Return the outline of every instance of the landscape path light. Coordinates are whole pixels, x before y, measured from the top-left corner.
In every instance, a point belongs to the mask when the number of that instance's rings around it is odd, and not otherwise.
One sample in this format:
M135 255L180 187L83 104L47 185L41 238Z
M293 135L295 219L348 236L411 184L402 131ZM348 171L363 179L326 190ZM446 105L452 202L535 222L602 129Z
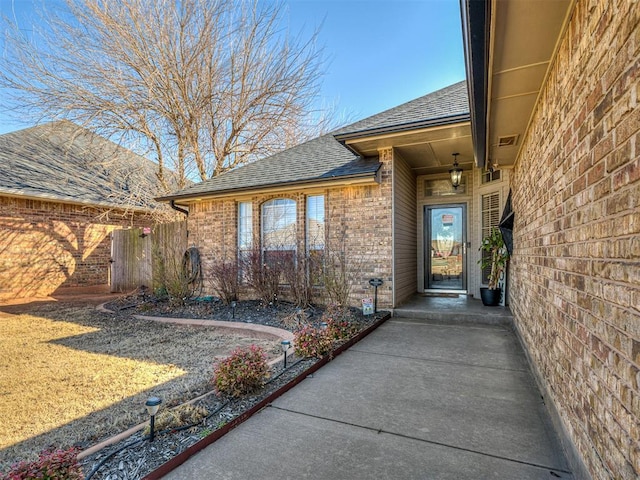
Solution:
M232 313L232 319L235 319L235 313L237 305L237 303L236 301L232 301L231 303Z
M281 342L281 347L283 351L284 355L284 369L288 368L287 367L287 352L288 350L291 346L291 342L288 340L284 340L282 341Z
M157 397L149 397L146 402L145 406L150 416L150 441L153 441L155 436L155 417L159 409L161 403L161 399Z

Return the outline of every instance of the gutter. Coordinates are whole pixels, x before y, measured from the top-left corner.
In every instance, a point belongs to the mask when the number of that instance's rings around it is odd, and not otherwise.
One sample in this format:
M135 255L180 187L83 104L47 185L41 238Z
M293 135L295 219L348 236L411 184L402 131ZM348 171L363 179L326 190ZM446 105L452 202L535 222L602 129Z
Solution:
M174 199L171 199L169 203L170 207L175 210L181 213L185 214L185 216L189 216L189 211L176 205Z
M363 173L359 173L347 175L342 175L334 177L309 179L244 187L230 188L222 190L212 191L193 192L182 195L159 197L155 198L156 201L169 201L171 205L177 201L184 200L210 198L219 198L252 192L261 192L279 190L286 190L297 189L305 187L322 186L330 184L339 184L342 182L352 183L357 182L361 183L370 181L379 183L379 172L381 164L378 164L376 170ZM177 209L188 215L182 208L172 205L172 208Z
M426 120L399 125L372 128L354 132L335 134L334 138L345 146L345 142L357 139L376 135L396 133L413 130L438 126L442 126L469 121L470 117L468 112L463 114L455 115L433 119Z
M469 97L471 114L471 125L475 159L477 168L483 168L485 164L487 155L488 115L489 68L491 15L491 2L486 0L481 1L471 0L460 0L460 5L465 56L465 63L468 82Z
M9 198L13 198L27 200L32 200L51 203L58 203L85 207L102 208L112 210L117 210L136 213L149 213L152 209L141 206L129 205L122 204L88 200L77 200L64 197L60 197L52 195L25 194L13 189L4 190L0 189L0 196L4 196Z

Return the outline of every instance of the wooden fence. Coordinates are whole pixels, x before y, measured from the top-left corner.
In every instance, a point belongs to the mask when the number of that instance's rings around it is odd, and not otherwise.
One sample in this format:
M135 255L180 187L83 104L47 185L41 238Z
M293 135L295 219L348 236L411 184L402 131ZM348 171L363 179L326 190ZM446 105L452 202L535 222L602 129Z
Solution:
M178 265L187 247L187 234L186 221L163 224L158 224L151 228L135 228L123 230L115 230L112 234L111 259L111 292L127 292L143 286L154 289L154 274L158 275L161 265ZM165 262L159 262L161 258Z

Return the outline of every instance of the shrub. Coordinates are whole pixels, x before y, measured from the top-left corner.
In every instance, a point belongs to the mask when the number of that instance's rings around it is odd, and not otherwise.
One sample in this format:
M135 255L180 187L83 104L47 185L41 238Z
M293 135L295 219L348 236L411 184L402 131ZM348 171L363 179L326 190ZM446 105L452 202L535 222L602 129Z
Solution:
M346 308L338 304L330 304L326 309L322 317L322 321L326 323L328 333L332 340L339 341L349 339L359 331L359 327L353 324L353 318L351 312Z
M346 255L344 251L328 251L325 254L325 259L324 268L321 273L321 277L328 300L333 303L347 305L349 302L352 287Z
M194 291L189 279L185 274L183 266L183 258L178 250L179 246L173 244L160 246L154 244L152 252L153 260L153 274L154 292L160 296L167 296L172 305L184 305L187 299L193 295Z
M353 316L349 308L342 305L338 303L332 303L327 305L323 313L322 317L322 321L326 322L333 321L343 321L341 320L349 321L353 321Z
M299 329L303 326L308 324L308 318L305 310L301 308L297 308L294 312L286 316L281 319L281 323L286 327L293 330Z
M221 299L227 305L238 298L239 286L239 271L238 264L235 260L227 261L223 260L213 265L210 270L210 275L212 287L214 291Z
M331 320L327 322L327 330L329 335L333 340L338 341L346 340L350 338L356 334L359 330L358 326L355 325L346 320Z
M306 307L312 303L312 295L313 289L310 281L309 268L310 262L308 257L299 256L296 260L282 263L282 272L285 284L288 286L288 297L297 307Z
M309 325L302 328L294 333L295 354L300 357L308 358L313 357L321 358L331 351L333 343L329 330L319 329Z
M283 262L276 260L265 262L260 248L255 248L246 254L242 262L242 269L245 280L249 286L254 290L260 299L265 305L277 301L280 290Z
M155 423L155 430L160 431L170 429L174 429L185 426L199 423L208 415L208 411L205 408L187 404L168 410L169 409L164 410L156 416ZM144 430L144 435L150 434L150 425L147 425Z
M51 480L82 480L84 477L80 466L77 460L78 449L74 448L70 448L65 450L60 449L56 450L46 450L40 453L38 459L32 462L23 461L11 467L10 471L4 476L0 477L3 480L28 480L32 479Z
M247 348L239 348L233 351L230 356L218 363L214 369L214 384L217 394L233 397L239 397L256 391L263 387L265 380L269 374L269 368L266 361L266 356L262 348L252 345Z

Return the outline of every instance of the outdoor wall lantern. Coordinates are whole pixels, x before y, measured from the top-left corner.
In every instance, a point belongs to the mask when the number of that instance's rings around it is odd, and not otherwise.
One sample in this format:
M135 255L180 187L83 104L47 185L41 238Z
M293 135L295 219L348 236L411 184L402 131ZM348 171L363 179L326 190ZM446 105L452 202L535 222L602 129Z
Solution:
M282 341L281 342L281 347L283 351L284 355L284 369L288 368L287 367L287 352L288 350L291 346L291 342L288 340L284 340Z
M464 170L460 169L457 161L457 157L460 153L453 153L454 158L453 169L449 170L452 185L455 190L460 184L463 171Z
M150 441L153 441L155 436L155 417L159 409L161 403L161 399L157 397L149 397L146 402L145 406L150 416Z

